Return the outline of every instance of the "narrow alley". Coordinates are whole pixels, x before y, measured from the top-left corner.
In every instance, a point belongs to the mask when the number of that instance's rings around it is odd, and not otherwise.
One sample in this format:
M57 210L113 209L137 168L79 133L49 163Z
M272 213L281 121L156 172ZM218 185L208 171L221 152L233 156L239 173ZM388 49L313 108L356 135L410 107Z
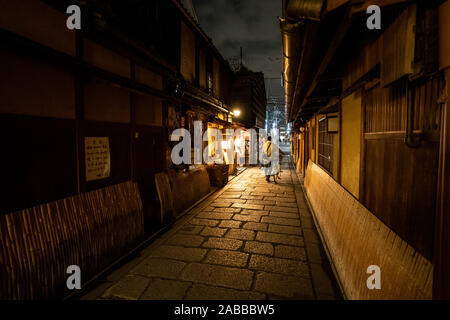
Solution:
M323 304L348 305L357 314L347 300L450 300L450 61L450 0L26 0L14 1L0 0L0 142L1 148L0 255L0 301L74 301L119 306L133 303L166 316L186 316L174 312L176 304L194 308L199 304L219 304L239 306L273 307L272 315L283 318L301 305L317 308L316 300L328 300Z
M335 281L306 203L298 177L290 162L285 160L278 184L268 184L259 168L250 168L233 180L225 187L201 203L184 217L169 231L141 252L139 256L107 277L105 281L86 295L83 299L160 299L169 300L192 299L196 300L305 299L335 299L339 297Z

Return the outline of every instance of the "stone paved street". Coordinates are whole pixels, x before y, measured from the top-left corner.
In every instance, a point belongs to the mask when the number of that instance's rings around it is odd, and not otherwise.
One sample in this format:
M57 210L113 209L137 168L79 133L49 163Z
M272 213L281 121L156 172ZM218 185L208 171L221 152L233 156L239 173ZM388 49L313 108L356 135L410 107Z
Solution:
M301 186L294 169L286 162L278 184L267 183L259 168L250 168L231 181L223 188L204 201L176 223L174 227L141 252L139 256L111 274L93 290L86 295L84 299L294 299L335 299L340 297L328 262L303 195Z

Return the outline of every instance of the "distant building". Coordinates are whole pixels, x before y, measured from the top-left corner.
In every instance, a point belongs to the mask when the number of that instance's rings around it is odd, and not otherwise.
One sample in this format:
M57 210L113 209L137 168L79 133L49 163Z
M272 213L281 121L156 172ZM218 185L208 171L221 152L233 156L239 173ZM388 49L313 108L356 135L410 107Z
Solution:
M254 72L248 69L244 66L241 66L240 70L235 75L235 80L232 86L232 96L231 105L234 111L239 109L240 113L239 117L235 117L233 121L237 122L247 128L265 128L266 108L267 102L264 78L264 74L261 72Z

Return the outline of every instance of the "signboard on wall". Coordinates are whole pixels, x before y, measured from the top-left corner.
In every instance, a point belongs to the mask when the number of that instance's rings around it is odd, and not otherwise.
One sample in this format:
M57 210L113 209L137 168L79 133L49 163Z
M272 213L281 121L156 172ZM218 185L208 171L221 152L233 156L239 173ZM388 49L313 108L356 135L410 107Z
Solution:
M110 173L111 163L110 158L109 137L85 137L85 158L86 176L86 180L89 181L104 179L110 177Z

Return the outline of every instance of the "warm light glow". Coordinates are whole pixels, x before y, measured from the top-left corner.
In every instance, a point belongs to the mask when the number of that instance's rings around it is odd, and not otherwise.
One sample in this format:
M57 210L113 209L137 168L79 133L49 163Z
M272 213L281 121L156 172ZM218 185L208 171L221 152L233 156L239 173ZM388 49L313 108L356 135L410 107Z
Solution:
M230 147L230 141L222 141L222 149L229 149Z
M236 109L236 110L233 111L233 115L237 117L239 117L239 116L241 113L241 111Z
M235 140L236 147L237 146L241 146L242 144L242 139L238 138Z

